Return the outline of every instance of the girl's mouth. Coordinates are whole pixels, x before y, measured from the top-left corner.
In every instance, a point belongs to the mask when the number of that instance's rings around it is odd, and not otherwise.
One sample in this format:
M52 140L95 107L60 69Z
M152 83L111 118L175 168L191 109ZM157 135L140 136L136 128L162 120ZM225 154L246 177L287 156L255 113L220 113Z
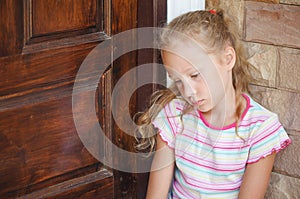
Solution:
M192 101L191 103L194 107L198 107L202 105L204 103L204 99L200 99L202 100Z

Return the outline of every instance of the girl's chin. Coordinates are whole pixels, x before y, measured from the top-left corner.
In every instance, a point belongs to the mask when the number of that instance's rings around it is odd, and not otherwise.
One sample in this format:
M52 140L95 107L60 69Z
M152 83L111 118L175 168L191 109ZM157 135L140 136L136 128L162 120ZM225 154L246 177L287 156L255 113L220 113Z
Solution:
M205 106L203 105L201 106L192 106L195 108L193 109L201 112L204 113L210 112L212 110L209 106Z
M203 108L204 104L204 100L198 100L197 102L191 103L190 103L196 110L196 108L199 109Z

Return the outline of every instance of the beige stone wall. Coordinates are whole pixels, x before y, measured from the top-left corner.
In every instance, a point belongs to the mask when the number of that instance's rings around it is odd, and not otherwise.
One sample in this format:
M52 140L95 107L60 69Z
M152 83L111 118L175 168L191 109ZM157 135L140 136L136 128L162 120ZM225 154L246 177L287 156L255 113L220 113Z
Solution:
M251 89L254 96L260 103L272 111L278 114L279 118L292 140L292 145L278 154L274 166L268 190L265 198L270 199L296 199L300 198L300 0L223 0L206 0L206 6L210 8L219 6L227 12L238 25L240 38L242 39L245 45L249 61L259 72L254 73L255 80L252 84Z

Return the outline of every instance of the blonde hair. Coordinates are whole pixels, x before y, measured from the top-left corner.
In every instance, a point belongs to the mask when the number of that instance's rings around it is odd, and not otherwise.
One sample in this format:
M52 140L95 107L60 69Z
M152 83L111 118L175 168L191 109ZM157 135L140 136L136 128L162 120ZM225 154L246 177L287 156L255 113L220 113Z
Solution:
M224 49L227 44L233 47L236 53L236 61L232 71L233 82L233 86L235 90L235 95L237 107L235 112L236 120L236 126L235 130L238 137L245 141L243 138L238 135L238 128L242 115L243 110L242 97L242 93L246 92L249 93L248 85L251 79L249 71L251 66L246 59L242 45L238 38L236 30L229 18L225 16L223 10L218 9L213 11L197 11L189 12L178 17L171 21L162 32L160 39L161 48L171 46L176 40L175 32L183 34L193 39L201 44L206 53L217 53ZM139 114L139 116L136 121L137 125L139 126L137 130L140 138L137 138L138 143L136 147L140 150L153 151L155 148L155 130L152 124L152 122L162 108L177 96L171 91L175 88L162 90L155 93L152 97L150 104L150 108L144 112ZM184 111L185 114L188 111Z

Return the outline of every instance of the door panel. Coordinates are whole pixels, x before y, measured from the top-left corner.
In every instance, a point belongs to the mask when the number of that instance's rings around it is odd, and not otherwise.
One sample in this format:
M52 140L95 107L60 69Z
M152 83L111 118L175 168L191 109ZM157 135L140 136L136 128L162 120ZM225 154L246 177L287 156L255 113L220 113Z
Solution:
M151 1L145 0L139 0L138 9L138 27L162 27L166 24L167 8L167 2L163 0L155 0ZM136 96L136 101L135 112L139 112L144 110L148 106L150 97L153 92L161 88L165 85L159 85L154 83L152 84L147 84L140 88L138 88L135 94ZM146 64L151 63L162 63L159 50L155 49L143 49L138 51L138 65ZM137 199L143 199L146 197L146 193L148 182L149 173L140 173L135 175L137 183L135 189L136 187ZM147 75L152 77L153 82L162 82L166 79L166 75L165 71L160 69L156 70L155 71L155 67L147 69L148 72ZM137 74L137 81L139 81L139 78L145 77L145 74ZM146 15L148 17L142 17ZM150 159L153 157L147 157ZM151 165L148 165L149 169Z
M0 44L1 48L0 49L0 57L16 55L21 53L23 45L24 34L23 27L23 11L22 0L4 0L0 1L0 10L1 16L0 25L1 29L0 34L0 39L1 37Z
M1 74L0 82L1 86L0 95L2 96L6 95L7 97L11 96L13 97L17 95L26 95L29 89L34 89L35 92L53 89L53 87L58 87L73 81L77 71L81 63L87 55L90 50L94 48L96 44L87 44L83 45L79 45L74 47L61 48L56 50L49 50L31 54L24 54L8 57L0 58L1 62L0 72Z
M54 0L40 1L31 0L19 1L4 0L0 2L1 15L3 16L0 20L1 27L0 40L0 126L1 148L0 159L0 198L112 198L114 194L114 183L113 172L102 164L92 156L79 139L73 120L72 95L87 96L91 90L88 85L80 90L80 93L72 93L74 81L78 70L81 64L90 51L98 44L110 38L110 21L111 12L110 7L111 1L93 0L86 1L76 0L68 0L58 1ZM89 118L82 123L88 130L100 121ZM92 71L87 71L84 77L77 80L83 82L90 78L100 78ZM98 114L109 112L97 104L108 102L95 97L95 106L99 107ZM98 55L110 59L111 52L102 52ZM103 153L109 152L105 143L101 143ZM98 95L104 94L100 85Z
M117 0L112 5L112 21L116 21L117 23L112 24L112 34L115 35L124 31L129 30L133 28L137 28L137 20L132 20L137 18L137 8L138 0L131 0L127 1ZM114 170L115 184L115 198L131 198L136 195L135 184L135 174ZM115 85L120 78L129 70L136 66L136 61L137 55L135 50L122 56L113 62L112 75L112 85ZM112 132L112 140L114 144L120 148L124 149L128 151L133 151L133 141L134 139L116 125L113 119ZM126 164L130 166L135 167L135 159L126 159L122 157L118 157L114 156L114 164ZM133 50L136 44L135 35L131 35L131 38L124 38L125 45L131 45ZM118 97L111 103L114 105L119 104L127 93L124 89L123 91L119 92ZM129 84L136 85L136 79L133 79L129 82L123 82L124 88ZM122 112L126 111L124 107L120 107L114 106L117 112ZM118 13L114 10L118 10L121 6L124 10ZM134 101L132 105L133 107L135 102ZM132 42L125 42L130 41Z
M31 33L32 37L36 37L48 35L57 33L62 32L66 32L83 30L94 29L101 27L101 24L97 24L97 20L98 18L100 23L102 21L100 12L103 5L99 5L100 1L95 0L77 1L69 0L61 1L43 0L45 1L33 0L27 0L30 7L26 10L32 12L31 18L30 16L29 19L32 23L29 28Z
M52 199L79 198L83 198L81 199L90 198L94 198L109 199L113 198L113 180L112 173L104 169L95 172L81 177L79 177L56 184L52 186L47 187L23 196L18 197L18 199L25 199L46 198Z
M84 98L94 92L94 85L88 85L90 78L100 79L95 96L95 105L97 112L97 118L84 118L81 124L87 132L92 131L93 126L100 124L106 135L115 145L129 151L133 151L133 138L125 133L115 124L111 114L111 95L114 84L128 71L136 66L142 55L137 51L126 54L112 64L100 78L93 68L85 73L78 81L87 83L77 93L73 93L73 87L76 75L83 61L92 49L102 42L110 40L112 36L126 30L139 27L139 20L144 21L150 16L138 14L145 9L150 9L157 15L159 8L136 0L42 0L0 0L0 7L0 123L0 198L136 198L137 180L146 182L146 180L137 178L136 174L121 172L107 167L93 157L81 141L77 133L73 119L73 111L83 112L88 106L83 103L76 109L72 109L72 94ZM115 156L109 143L99 140L100 144L92 150L98 150L103 156L116 164L128 164L135 168L135 159L127 160ZM113 47L97 54L100 59L113 60ZM139 103L138 94L133 98L130 108L132 112L136 111ZM136 45L135 35L132 35L132 45ZM124 84L134 84L137 80L133 79ZM152 51L146 56L153 57ZM148 24L152 26L157 24Z
M65 97L47 101L1 112L0 119L2 124L1 133L2 138L1 143L2 150L1 157L5 166L2 166L0 171L1 175L1 190L7 189L13 185L15 189L19 189L29 184L34 184L53 177L58 176L71 171L97 163L97 161L89 155L74 132L76 132L72 121L71 102L70 97ZM88 123L85 125L93 125Z

